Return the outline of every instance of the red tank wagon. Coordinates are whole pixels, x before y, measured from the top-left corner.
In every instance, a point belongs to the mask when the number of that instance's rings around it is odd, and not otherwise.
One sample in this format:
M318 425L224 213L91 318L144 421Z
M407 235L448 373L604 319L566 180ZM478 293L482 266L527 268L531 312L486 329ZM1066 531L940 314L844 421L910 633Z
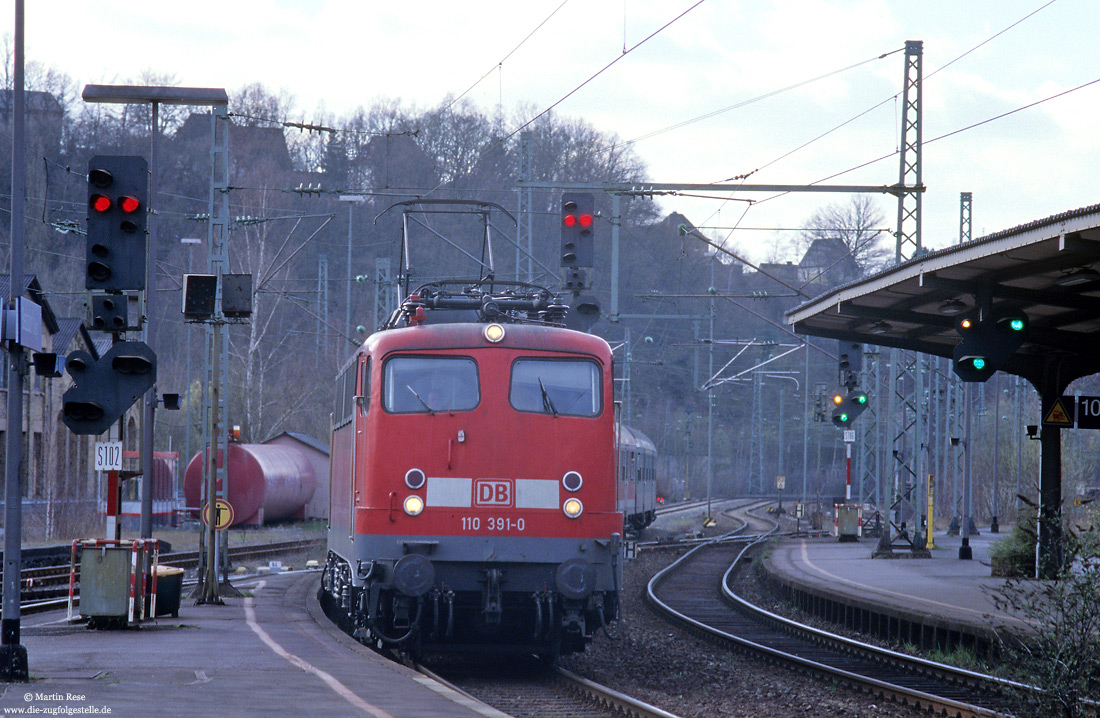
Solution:
M316 490L317 480L311 464L302 452L292 447L274 445L229 443L228 494L226 498L234 510L233 526L254 525L290 519L301 519L305 517L305 508ZM188 506L199 506L201 501L206 452L202 451L193 456L185 471L184 492ZM219 451L219 466L223 458ZM198 510L192 514L198 518Z
M394 323L408 325L381 331L368 338L339 375L332 441L329 553L322 584L323 601L366 643L401 645L415 652L488 650L535 653L547 658L581 650L597 629L618 617L623 517L617 506L612 354L604 339L554 325L552 296L523 284L503 293L454 291L432 284L409 297ZM432 322L440 314L454 323Z

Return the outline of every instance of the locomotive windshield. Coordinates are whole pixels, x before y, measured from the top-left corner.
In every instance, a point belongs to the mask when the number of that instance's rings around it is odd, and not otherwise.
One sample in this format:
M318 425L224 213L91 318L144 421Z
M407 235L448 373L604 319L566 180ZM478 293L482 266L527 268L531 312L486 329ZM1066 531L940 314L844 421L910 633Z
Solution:
M474 409L479 404L479 388L477 366L472 359L457 357L427 356L399 356L387 360L384 369L384 386L383 407L390 413L427 413L465 411Z
M576 359L520 359L513 363L510 388L510 401L512 406L519 411L560 415L594 417L599 415L602 409L600 387L600 367L592 361Z

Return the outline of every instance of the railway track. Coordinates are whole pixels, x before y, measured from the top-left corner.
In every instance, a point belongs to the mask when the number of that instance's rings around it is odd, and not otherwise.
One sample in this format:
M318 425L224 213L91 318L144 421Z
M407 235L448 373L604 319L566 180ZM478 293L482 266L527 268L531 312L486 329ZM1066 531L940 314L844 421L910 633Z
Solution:
M21 612L31 612L53 608L56 599L67 597L70 577L70 564L65 564L25 569L21 570ZM231 560L252 559L296 553L324 546L325 538L316 538L231 547L229 553ZM160 563L187 569L198 567L199 551L161 553L158 558ZM76 568L79 582L79 563Z
M419 671L465 695L498 711L497 718L623 718L676 718L675 715L574 674L562 668L549 668L532 662L514 661L499 663L447 666L435 670L417 665Z
M728 587L737 563L760 539L738 543L715 542L697 547L653 577L647 588L647 599L663 616L716 643L761 656L774 663L852 685L870 693L953 716L986 717L1007 715L1012 703L1007 689L1018 686L997 678L955 668L879 648L807 627L766 612L742 600ZM749 515L749 521L755 526L765 519Z
M698 509L707 506L707 500L691 500L689 501L663 505L655 510L656 516L662 516L682 512Z

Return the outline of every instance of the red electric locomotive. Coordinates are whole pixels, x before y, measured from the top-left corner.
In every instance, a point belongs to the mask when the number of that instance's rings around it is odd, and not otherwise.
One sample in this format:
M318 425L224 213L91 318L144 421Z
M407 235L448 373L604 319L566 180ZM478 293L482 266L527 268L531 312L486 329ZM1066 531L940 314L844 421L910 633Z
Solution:
M368 338L339 375L332 441L329 552L321 589L328 608L349 623L360 641L423 653L480 650L531 652L546 658L581 650L596 630L618 618L623 517L617 506L612 354L604 339L561 327L565 309L550 292L527 284L482 281L429 283L412 293L386 328Z

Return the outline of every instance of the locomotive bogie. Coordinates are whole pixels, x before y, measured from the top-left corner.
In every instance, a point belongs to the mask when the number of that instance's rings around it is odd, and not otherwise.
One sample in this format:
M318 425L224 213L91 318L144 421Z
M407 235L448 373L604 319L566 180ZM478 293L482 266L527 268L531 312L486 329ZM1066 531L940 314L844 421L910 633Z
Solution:
M513 539L504 547L485 538L426 542L420 537L357 537L355 548L358 557L353 567L333 552L326 570L327 592L340 599L341 610L362 639L424 652L484 650L554 654L581 651L595 630L618 618L618 589L621 584L620 546L617 535L610 541L593 540L580 543L564 539ZM469 560L474 556L485 556L484 560Z

